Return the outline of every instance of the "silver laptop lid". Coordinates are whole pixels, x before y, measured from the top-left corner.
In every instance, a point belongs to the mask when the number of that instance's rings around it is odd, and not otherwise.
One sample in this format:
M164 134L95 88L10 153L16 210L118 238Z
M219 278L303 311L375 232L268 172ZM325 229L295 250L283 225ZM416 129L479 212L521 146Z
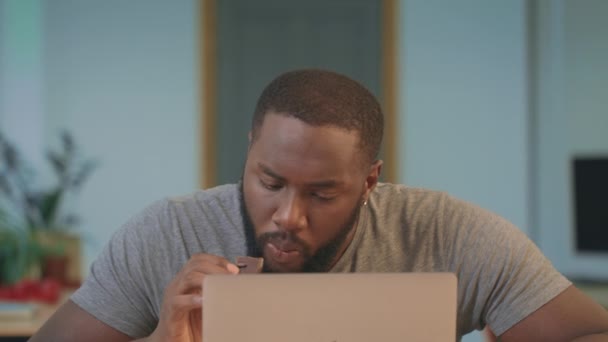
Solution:
M203 342L361 342L380 341L384 342L421 341L454 341L456 330L457 281L455 275L448 273L392 273L384 274L351 273L347 274L264 274L235 276L225 275L207 276L204 281L203 322Z

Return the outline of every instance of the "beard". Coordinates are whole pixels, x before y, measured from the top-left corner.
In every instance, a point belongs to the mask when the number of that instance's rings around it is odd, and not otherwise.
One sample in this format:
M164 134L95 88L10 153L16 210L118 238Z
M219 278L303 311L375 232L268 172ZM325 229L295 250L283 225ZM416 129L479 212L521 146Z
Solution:
M243 188L243 178L240 179L239 186L241 211L245 225L245 232L247 240L248 251L252 256L262 257L264 248L267 243L271 242L275 244L285 243L298 246L298 249L301 254L304 261L301 268L296 270L291 270L291 272L328 272L337 260L338 256L350 233L354 230L359 218L362 199L359 200L356 205L349 214L348 218L338 231L337 235L313 253L310 245L291 232L281 231L276 231L268 232L255 236L257 230L251 219L245 198ZM264 263L264 272L276 272L271 265Z

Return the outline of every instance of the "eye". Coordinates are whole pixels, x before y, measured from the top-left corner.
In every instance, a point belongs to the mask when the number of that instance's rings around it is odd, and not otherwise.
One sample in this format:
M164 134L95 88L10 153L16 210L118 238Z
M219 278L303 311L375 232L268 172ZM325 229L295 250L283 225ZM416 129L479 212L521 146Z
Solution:
M280 190L283 186L282 184L274 182L265 182L264 180L260 179L260 184L266 189L272 191L276 191Z
M311 192L311 196L323 202L328 202L333 200L334 198L335 200L335 196L331 195L322 194L322 193L313 192L312 194Z

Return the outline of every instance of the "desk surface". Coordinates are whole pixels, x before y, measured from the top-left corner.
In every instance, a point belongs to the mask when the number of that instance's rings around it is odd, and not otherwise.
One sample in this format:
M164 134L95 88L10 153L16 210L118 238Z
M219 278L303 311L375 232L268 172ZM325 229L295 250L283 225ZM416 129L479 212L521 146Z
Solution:
M56 310L60 306L66 301L67 301L73 290L64 290L62 293L60 298L56 304L33 303L35 309L32 318L28 319L0 319L0 337L4 337L29 336L33 335Z
M60 299L56 304L52 305L37 303L33 318L25 320L21 319L14 319L6 320L0 319L0 337L21 336L30 336L34 334L54 312L57 308L67 300L73 291L73 290L63 291ZM576 284L576 286L608 310L608 286L604 285L586 285Z

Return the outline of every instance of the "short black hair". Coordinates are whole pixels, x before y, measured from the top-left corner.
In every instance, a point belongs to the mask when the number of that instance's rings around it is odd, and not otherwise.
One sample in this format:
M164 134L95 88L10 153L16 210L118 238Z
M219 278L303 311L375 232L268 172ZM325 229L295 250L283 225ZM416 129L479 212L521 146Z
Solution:
M333 126L350 131L354 130L359 133L361 148L370 162L377 160L382 140L384 122L382 110L375 96L361 84L346 76L330 71L315 69L305 69L287 72L272 80L262 93L257 103L252 122L252 138L254 142L267 113L272 113L293 117L313 126Z

